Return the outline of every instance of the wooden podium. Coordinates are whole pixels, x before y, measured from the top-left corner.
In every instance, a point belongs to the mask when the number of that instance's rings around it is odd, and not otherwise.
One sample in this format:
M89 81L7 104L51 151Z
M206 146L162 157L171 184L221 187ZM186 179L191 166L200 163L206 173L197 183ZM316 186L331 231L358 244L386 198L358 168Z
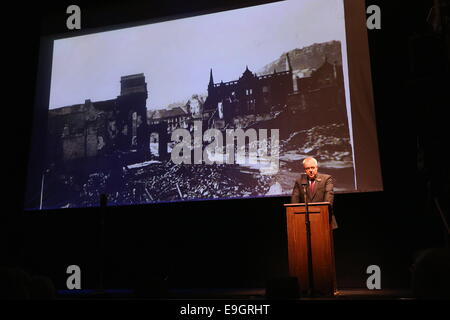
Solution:
M290 204L285 204L286 211L288 246L289 272L290 276L297 277L300 289L303 294L311 289L314 296L319 295L330 296L335 294L336 290L336 282L333 239L329 213L329 202L319 202L317 203L308 203L308 207L311 235L312 278L313 286L310 285L308 269L308 258L307 233L305 221L306 215L306 207L304 203Z

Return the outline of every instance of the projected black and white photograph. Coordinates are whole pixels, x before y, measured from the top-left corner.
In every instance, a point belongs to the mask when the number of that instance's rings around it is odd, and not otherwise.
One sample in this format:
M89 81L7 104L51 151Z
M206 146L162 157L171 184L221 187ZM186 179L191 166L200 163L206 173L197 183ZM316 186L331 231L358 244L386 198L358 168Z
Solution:
M343 2L339 0L292 0L198 16L54 40L53 50L44 169L40 178L41 191L28 201L28 208L43 209L98 206L100 195L106 194L110 205L124 205L179 201L240 198L290 195L295 181L303 171L302 160L309 155L318 159L321 172L334 175L336 192L351 192L357 189L354 155ZM228 139L227 133L245 133L244 145L238 146L234 138ZM222 161L227 151L242 155L246 158ZM177 138L179 132L188 133L193 139ZM268 147L265 156L260 156L261 145ZM209 130L215 130L213 139L204 135ZM179 142L187 147L180 153ZM255 142L257 153L250 152ZM213 143L215 152L208 153ZM183 156L184 162L173 160ZM258 141L251 141L252 133Z

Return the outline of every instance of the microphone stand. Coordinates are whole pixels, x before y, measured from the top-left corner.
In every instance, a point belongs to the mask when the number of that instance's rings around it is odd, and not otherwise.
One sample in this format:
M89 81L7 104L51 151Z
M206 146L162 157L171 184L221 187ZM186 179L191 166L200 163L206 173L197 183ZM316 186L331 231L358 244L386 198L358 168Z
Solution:
M305 201L305 223L306 229L307 243L307 247L308 269L308 276L309 282L308 295L311 297L315 296L314 295L314 281L313 272L312 255L311 234L308 204L306 186L306 184L303 184L304 197Z

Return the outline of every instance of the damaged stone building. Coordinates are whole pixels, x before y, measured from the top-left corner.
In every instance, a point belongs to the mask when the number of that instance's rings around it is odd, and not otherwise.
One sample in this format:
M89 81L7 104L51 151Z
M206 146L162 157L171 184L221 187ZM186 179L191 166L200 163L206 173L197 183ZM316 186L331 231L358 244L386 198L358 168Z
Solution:
M309 122L319 125L325 123L348 123L347 115L345 95L344 79L342 65L335 62L331 64L325 56L324 61L317 69L312 71L309 76L295 79L297 91L291 94L287 98L287 104L292 113L301 115L303 118L307 118Z
M274 69L273 73L259 76L253 73L247 68L239 79L235 81L214 83L212 69L210 73L210 78L208 86L208 96L204 104L203 113L204 126L209 127L223 128L233 123L236 117L244 117L250 115L260 115L279 110L286 106L305 116L311 112L316 112L316 117L324 116L325 113L330 112L326 117L335 119L339 121L345 121L346 114L345 97L342 66L337 63L332 64L325 58L321 66L314 70L310 70L307 75L298 76L299 73L293 70L288 53L286 54L285 61L286 70L278 72Z
M95 102L88 100L81 104L49 110L48 119L48 125L47 154L49 162L56 166L62 166L67 169L80 164L89 171L89 166L99 168L107 158L122 157L125 162L144 161L149 158L149 132L150 128L147 122L147 115L146 102L148 95L144 73L121 77L121 91L118 97L110 100Z
M149 124L156 125L162 123L167 123L168 129L168 133L171 134L175 129L180 128L188 128L189 122L191 115L188 108L183 106L179 107L176 107L168 110L164 109L160 109L155 111L148 111Z
M227 82L214 83L213 72L211 68L208 89L208 96L205 102L203 110L203 119L208 127L214 126L218 128L223 127L232 122L235 117L267 113L273 110L273 108L279 108L285 104L288 94L295 92L292 69L289 59L289 55L286 53L286 70L279 72L275 71L271 74L258 76L250 71L247 67L243 74L238 80Z

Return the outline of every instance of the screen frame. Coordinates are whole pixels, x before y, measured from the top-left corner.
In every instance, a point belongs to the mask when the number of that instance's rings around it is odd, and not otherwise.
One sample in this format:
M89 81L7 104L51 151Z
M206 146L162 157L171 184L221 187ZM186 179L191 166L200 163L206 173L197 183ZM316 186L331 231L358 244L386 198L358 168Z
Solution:
M343 193L350 193L383 191L383 185L376 125L369 50L364 1L343 0L344 4L348 67L353 135L355 181L370 181L374 183L364 185L358 184L356 190L339 192ZM39 177L45 162L44 156L31 159L33 155L38 154L45 149L46 142L41 138L46 136L52 64L53 41L60 39L144 25L153 23L226 11L281 1L275 1L256 1L236 3L212 8L157 17L136 21L90 28L84 28L78 31L53 34L42 36L40 41L39 58L32 124L30 149L28 157L28 169L26 183L26 192L23 205L25 211L51 211L56 209L34 209L26 208L26 203L33 190L39 190L43 178ZM229 200L236 200L234 197L225 199L201 199L188 201ZM261 196L261 198L286 198L280 194L273 196ZM153 205L157 203L143 203L132 206L143 206ZM371 164L370 170L366 169L367 163ZM365 141L369 141L370 147L368 149ZM162 203L174 203L172 202L158 202ZM362 107L365 112L360 112ZM382 187L373 187L373 185Z

